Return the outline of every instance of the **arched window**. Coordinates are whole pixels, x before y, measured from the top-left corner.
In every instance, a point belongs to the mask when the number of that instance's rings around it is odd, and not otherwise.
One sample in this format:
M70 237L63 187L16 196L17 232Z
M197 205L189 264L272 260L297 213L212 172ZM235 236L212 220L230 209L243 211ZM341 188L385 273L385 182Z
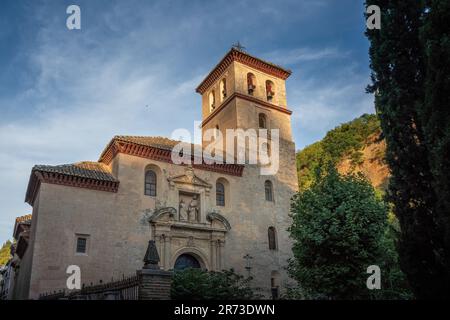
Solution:
M266 115L262 113L260 113L259 116L259 128L263 129L267 129L267 122Z
M248 73L247 76L247 80L248 94L253 95L254 91L256 88L256 78L254 74L250 73Z
M275 95L275 87L273 82L269 80L267 80L266 83L266 90L267 100L270 101L272 100L274 95Z
M145 195L150 196L156 196L157 186L157 178L156 173L152 170L147 170L145 176Z
M268 228L268 235L269 249L272 250L277 250L276 232L275 228L272 226Z
M220 182L217 182L216 185L216 205L219 206L225 206L225 189L224 185Z
M209 94L209 102L210 112L212 112L215 108L215 93L213 89Z
M223 78L220 83L221 100L223 101L227 96L227 91L226 80L227 79Z
M272 182L268 180L266 181L265 182L265 197L266 201L273 201L273 189Z

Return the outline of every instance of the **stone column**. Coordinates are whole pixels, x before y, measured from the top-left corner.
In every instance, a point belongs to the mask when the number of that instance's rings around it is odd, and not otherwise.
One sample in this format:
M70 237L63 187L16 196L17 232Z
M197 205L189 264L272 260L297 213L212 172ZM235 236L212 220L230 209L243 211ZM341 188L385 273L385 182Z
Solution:
M211 270L215 271L219 271L217 270L216 259L216 247L217 243L216 240L211 240L210 243L210 258Z
M163 264L162 266L164 270L166 270L170 269L171 265L170 267L171 248L171 237L169 236L164 236L164 257Z
M217 267L218 271L221 271L223 269L222 264L222 248L224 243L225 242L219 239L220 240L217 240Z

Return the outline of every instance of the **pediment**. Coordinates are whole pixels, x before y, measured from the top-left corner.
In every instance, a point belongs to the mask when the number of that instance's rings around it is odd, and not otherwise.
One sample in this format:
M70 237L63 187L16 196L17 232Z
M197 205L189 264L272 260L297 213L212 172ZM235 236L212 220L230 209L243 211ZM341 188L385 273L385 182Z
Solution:
M218 221L225 229L227 231L231 230L231 226L227 219L221 214L217 211L212 211L207 214L207 220L211 222L212 224L214 221Z
M171 207L162 207L154 210L145 210L144 213L149 222L155 222L162 219L173 220L176 215L177 211L175 208Z
M173 186L175 184L187 184L199 187L207 188L208 189L212 188L212 185L206 181L200 178L196 175L194 174L193 170L191 170L187 169L185 174L179 175L173 177L169 177L168 179L169 183Z

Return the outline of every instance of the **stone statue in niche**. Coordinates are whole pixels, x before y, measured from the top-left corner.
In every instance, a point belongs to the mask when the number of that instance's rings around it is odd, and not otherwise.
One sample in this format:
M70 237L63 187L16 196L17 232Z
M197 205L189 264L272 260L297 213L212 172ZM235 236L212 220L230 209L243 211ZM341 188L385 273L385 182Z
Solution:
M200 211L201 213L200 206L200 197L198 194L189 192L179 191L179 196L178 219L180 221L193 223L200 222Z
M188 211L188 217L190 222L199 222L199 204L197 198L199 197L196 195L195 194L192 198L192 199L189 204Z
M188 219L188 212L187 205L183 199L181 199L179 205L179 220L182 221L187 221Z

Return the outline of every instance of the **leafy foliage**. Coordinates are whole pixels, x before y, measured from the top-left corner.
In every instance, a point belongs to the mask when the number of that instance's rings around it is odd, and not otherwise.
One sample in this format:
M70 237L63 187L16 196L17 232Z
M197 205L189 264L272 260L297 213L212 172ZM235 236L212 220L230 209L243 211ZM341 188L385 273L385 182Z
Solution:
M294 240L293 252L295 257L290 261L289 270L291 276L297 280L305 297L315 299L353 299L376 298L375 293L367 289L366 282L368 275L366 271L369 265L379 265L382 269L386 266L392 267L396 265L395 251L385 251L392 246L392 241L386 238L387 218L388 209L383 200L376 196L375 191L368 181L362 176L349 175L343 176L339 174L332 164L328 164L326 172L318 172L315 180L309 189L294 196L292 204L293 224L290 229L291 236ZM390 273L389 277L395 278L396 274ZM395 279L392 279L395 284L399 282Z
M404 273L400 269L398 258L398 254L395 245L397 241L399 232L400 231L397 219L391 211L388 217L388 224L380 243L381 248L380 265L379 265L382 272L381 281L382 279L382 290L373 292L373 297L377 299L412 299L413 297L410 286Z
M392 174L389 185L388 200L394 204L393 210L399 221L400 229L398 246L401 268L407 275L416 297L428 299L437 298L450 298L450 165L448 161L450 154L450 116L448 109L450 98L450 41L449 34L450 2L446 0L413 0L403 1L381 0L367 0L366 5L378 5L382 11L381 30L369 30L365 33L371 42L370 53L372 73L372 84L368 89L375 94L375 104L387 146L386 159Z
M237 274L232 270L225 270L221 272L214 272L191 268L180 271L175 271L171 291L171 295L172 299L179 300L226 300L255 299L259 297L250 286L251 278L246 278Z
M12 244L10 240L7 240L2 246L0 250L0 266L5 265L9 261L10 257L10 249Z
M297 153L297 166L299 177L299 182L300 190L304 190L310 187L314 179L315 171L319 167L322 171L326 169L325 164L331 162L335 164L345 156L349 156L355 164L361 163L362 155L360 151L368 137L380 131L379 121L376 115L365 114L360 117L339 126L329 131L323 139L305 148Z

